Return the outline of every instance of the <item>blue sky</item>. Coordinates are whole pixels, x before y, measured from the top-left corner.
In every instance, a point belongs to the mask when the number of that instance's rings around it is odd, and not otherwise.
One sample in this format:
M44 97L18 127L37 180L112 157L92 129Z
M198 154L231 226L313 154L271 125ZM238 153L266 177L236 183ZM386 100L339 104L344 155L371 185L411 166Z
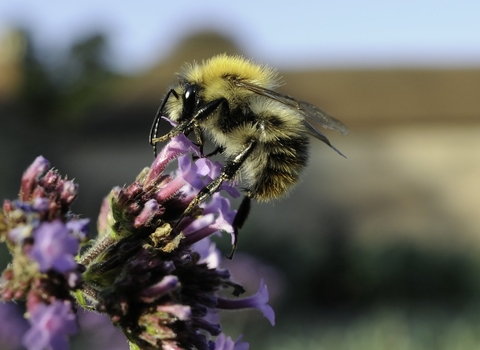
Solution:
M353 67L364 66L373 67L396 66L480 66L480 0L435 0L395 1L375 0L355 1L351 0L327 1L266 1L256 0L228 1L152 0L125 2L106 0L85 0L72 2L53 0L0 0L0 30L16 24L25 26L33 31L35 40L45 48L54 50L66 46L73 41L97 30L104 30L110 37L115 66L127 71L139 70L167 56L178 40L197 29L217 29L237 40L248 56L281 68L293 68L302 66L319 67Z

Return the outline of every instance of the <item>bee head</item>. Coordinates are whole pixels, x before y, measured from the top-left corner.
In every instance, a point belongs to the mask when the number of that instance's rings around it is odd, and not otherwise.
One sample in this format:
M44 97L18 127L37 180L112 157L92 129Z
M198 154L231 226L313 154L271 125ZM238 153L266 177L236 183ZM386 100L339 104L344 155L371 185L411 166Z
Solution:
M183 106L182 111L182 115L181 120L191 117L193 115L195 108L198 102L198 89L196 85L195 84L191 84L187 82L185 85L184 90L182 97Z

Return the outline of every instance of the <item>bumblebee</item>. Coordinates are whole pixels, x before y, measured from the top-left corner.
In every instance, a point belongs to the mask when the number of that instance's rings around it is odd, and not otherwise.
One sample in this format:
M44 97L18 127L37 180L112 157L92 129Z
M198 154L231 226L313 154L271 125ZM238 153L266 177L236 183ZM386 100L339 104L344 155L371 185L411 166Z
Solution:
M318 127L334 130L345 135L348 131L346 126L314 105L293 98L275 91L280 84L277 72L268 66L260 65L242 57L222 54L203 62L186 65L179 75L179 82L168 90L154 120L149 139L156 155L156 145L182 133L187 135L193 132L200 147L202 157L205 136L217 147L214 153L222 153L226 159L222 173L198 193L184 212L184 216L189 214L194 207L207 199L218 190L223 182L241 178L245 191L245 195L233 223L235 234L231 257L236 248L238 230L242 227L249 213L252 200L264 202L284 196L298 182L302 171L307 164L309 151L309 134L321 140L342 156L344 155L334 147ZM165 135L158 138L158 128L162 115L178 124Z

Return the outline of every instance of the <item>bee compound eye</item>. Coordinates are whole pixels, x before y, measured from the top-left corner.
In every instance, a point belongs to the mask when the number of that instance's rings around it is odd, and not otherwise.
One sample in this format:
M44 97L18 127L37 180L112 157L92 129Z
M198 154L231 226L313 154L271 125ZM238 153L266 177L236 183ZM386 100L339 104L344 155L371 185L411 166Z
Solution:
M183 108L184 112L188 114L193 112L195 106L196 96L196 89L194 85L188 84L185 86L185 90L183 96Z

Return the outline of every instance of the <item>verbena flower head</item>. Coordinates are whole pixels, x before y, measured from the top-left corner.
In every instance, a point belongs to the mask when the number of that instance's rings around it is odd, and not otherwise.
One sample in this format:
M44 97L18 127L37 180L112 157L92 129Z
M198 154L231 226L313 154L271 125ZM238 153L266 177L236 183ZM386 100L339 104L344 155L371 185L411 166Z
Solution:
M80 244L85 241L88 222L72 214L68 209L76 195L76 185L66 179L62 179L54 170L47 171L50 164L40 156L24 174L19 201L5 201L0 218L0 237L6 242L13 256L12 264L4 271L1 292L4 300L26 299L29 318L32 327L25 337L24 342L28 349L41 349L49 346L55 349L65 349L67 336L77 331L72 322L74 302L85 308L108 315L114 325L120 328L129 340L132 349L248 349L248 343L233 340L222 333L217 314L220 309L258 308L273 325L274 312L268 304L268 292L262 281L260 292L253 297L233 300L218 297L219 291L228 290L236 297L243 293L243 288L231 280L229 271L219 268L220 254L209 238L213 233L226 232L233 235L232 223L237 211L231 210L229 200L222 196L225 192L237 197L239 193L234 183L225 183L221 190L184 217L183 213L195 195L220 172L220 165L200 156L198 149L184 135L172 139L159 154L150 168L145 168L130 186L114 188L102 204L98 221L98 236L89 248L78 254ZM166 167L178 157L180 167L171 174L165 174Z
M84 231L86 222L70 212L70 206L76 197L77 187L73 182L61 177L56 170L48 170L49 164L45 158L39 156L23 175L19 197L16 201L5 201L0 216L0 240L5 241L12 255L12 261L3 273L0 288L0 296L4 301L17 300L26 300L28 317L33 327L23 340L28 349L41 349L49 347L53 349L62 349L67 340L67 336L76 332L76 325L65 320L75 318L73 307L74 299L69 292L80 288L80 276L83 269L75 260L80 244L86 237Z

